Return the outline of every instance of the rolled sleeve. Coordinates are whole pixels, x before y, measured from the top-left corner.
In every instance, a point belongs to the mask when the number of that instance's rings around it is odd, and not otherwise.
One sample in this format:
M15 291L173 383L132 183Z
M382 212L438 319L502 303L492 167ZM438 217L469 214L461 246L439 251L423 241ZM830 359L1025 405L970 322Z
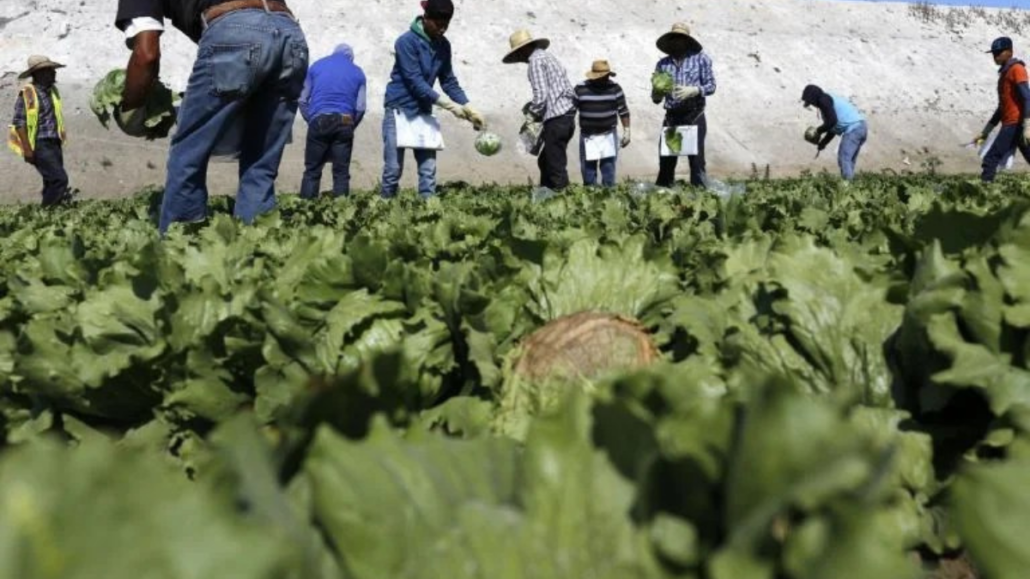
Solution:
M140 33L148 31L153 31L164 32L164 26L161 20L151 17L138 17L130 20L125 26L124 31L126 39L132 39Z

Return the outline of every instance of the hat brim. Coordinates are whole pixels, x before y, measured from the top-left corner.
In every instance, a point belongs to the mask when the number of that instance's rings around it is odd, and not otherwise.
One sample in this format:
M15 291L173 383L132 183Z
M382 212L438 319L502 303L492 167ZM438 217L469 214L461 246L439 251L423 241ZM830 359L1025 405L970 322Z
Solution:
M545 38L538 38L536 39L532 39L513 48L502 58L502 63L507 64L518 62L517 56L520 52L528 47L535 46L546 50L550 45L549 39Z
M682 38L687 40L689 45L688 50L696 52L702 51L703 47L697 39L690 35L680 32L673 32L671 31L664 34L656 41L656 45L659 50L666 54L671 54L671 44L675 39Z
M18 79L21 80L28 78L34 73L44 69L53 69L64 68L66 65L51 61L47 61L36 65L19 74Z
M586 72L585 77L589 80L597 80L608 76L613 77L618 76L614 71L602 72L596 72L591 70Z

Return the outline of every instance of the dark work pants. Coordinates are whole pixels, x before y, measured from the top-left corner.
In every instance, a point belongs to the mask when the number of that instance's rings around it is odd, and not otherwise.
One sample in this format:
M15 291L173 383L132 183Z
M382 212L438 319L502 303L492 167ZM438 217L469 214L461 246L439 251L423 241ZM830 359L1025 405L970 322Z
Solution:
M1018 148L1023 157L1030 163L1030 146L1024 143L1022 137L1022 126L1017 124L1003 126L982 162L982 168L981 181L986 182L992 182L995 177L1001 163Z
M662 127L683 126L697 125L698 129L698 154L688 157L690 169L690 185L705 187L706 176L705 143L707 129L705 113L691 113L687 115L680 115L669 112L666 117ZM675 174L678 163L680 157L660 157L659 164L659 174L655 184L661 187L672 187L675 180Z
M354 125L349 122L345 123L342 116L337 114L319 116L311 120L307 135L305 153L305 167L300 194L302 198L315 199L319 193L322 173L325 163L332 162L333 194L337 197L349 195L350 189L350 166L353 148L354 134Z
M61 140L56 139L38 139L34 151L35 167L43 179L42 200L42 206L53 206L65 201L69 180L63 164L63 152Z
M569 178L567 168L567 147L574 134L575 128L575 112L548 120L544 123L542 132L543 148L538 158L538 165L541 174L540 185L555 190L561 190L569 186Z

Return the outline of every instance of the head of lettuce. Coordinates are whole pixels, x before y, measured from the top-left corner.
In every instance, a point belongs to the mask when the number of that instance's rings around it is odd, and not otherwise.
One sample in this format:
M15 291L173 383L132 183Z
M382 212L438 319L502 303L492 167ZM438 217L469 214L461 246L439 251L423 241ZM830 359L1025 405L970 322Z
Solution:
M121 103L125 83L126 73L124 69L113 69L95 85L90 104L90 108L106 129L111 119L126 134L133 137L141 137L150 140L167 137L176 120L176 104L178 97L166 86L158 81L151 87L144 105L132 110L122 110Z

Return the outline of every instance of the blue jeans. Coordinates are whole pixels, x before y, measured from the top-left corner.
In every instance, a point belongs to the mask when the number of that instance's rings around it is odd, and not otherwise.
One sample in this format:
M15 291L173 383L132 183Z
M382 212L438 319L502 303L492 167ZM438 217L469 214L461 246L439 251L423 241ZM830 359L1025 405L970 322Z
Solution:
M382 198L393 198L397 193L404 166L404 149L397 149L396 126L396 121L394 117L394 110L389 108L385 110L382 129L384 152L384 163L381 194ZM435 195L436 181L436 150L413 149L415 160L418 166L418 192L424 199Z
M352 155L355 128L352 121L345 122L342 114L324 114L312 119L308 129L305 151L305 170L301 184L300 197L307 199L314 199L318 196L324 164L332 162L333 192L335 197L347 196L350 191L350 166Z
M993 181L1002 162L1017 149L1028 162L1030 162L1030 146L1023 142L1022 135L1022 125L1016 124L1001 127L1000 131L987 154L983 157L981 179L984 183Z
M850 181L854 178L855 170L858 156L867 139L868 131L866 123L863 121L842 135L838 150L838 162L842 177L846 180Z
M596 185L597 179L598 167L600 167L603 187L614 187L616 183L616 177L617 155L599 160L587 161L585 147L586 136L581 133L580 144L580 151L581 169L584 185L591 186ZM615 138L618 144L618 134L616 133Z
M69 182L64 166L62 142L57 139L42 139L37 139L34 151L35 167L42 178L43 183L42 196L42 206L50 206L60 204L66 200Z
M204 33L199 43L198 54L178 116L178 126L171 143L159 228L163 234L173 222L195 222L206 218L208 193L206 179L209 158L219 138L238 122L243 126L239 152L239 183L234 214L247 224L275 207L274 184L285 145L291 131L308 66L308 50L304 35L295 20L290 15L247 9L229 13L216 20Z

